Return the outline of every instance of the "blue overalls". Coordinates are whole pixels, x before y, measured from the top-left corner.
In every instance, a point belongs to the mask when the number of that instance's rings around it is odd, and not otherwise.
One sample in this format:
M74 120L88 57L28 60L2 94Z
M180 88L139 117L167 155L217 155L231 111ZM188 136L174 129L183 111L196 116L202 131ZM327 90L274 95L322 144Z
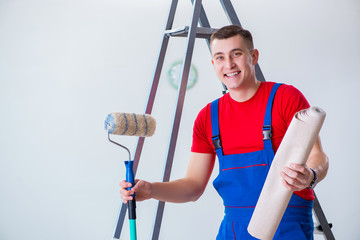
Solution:
M220 227L216 240L223 240L256 239L248 233L247 228L274 156L271 140L271 113L273 100L276 92L280 84L275 84L271 91L266 108L263 128L258 131L263 131L264 139L264 150L240 154L224 155L222 149L219 128L218 105L219 99L215 100L211 105L211 118L213 142L219 161L219 174L213 183L215 188L223 200L225 208L225 215ZM313 239L312 202L293 194L287 209L275 234L274 239L281 240L304 240Z

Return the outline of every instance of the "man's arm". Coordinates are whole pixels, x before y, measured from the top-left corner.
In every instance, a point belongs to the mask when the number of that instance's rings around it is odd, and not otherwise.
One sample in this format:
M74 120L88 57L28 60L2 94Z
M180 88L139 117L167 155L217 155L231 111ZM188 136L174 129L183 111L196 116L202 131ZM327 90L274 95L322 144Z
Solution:
M140 179L131 190L127 191L125 188L131 186L124 181L119 184L122 188L120 192L125 203L132 199L131 195L136 192L136 200L140 201L152 198L162 201L180 203L192 201L196 201L203 193L206 187L214 166L215 160L215 154L196 153L192 153L186 174L183 178L168 182L156 182L150 183Z
M327 173L329 165L329 161L327 157L322 148L320 137L318 137L311 151L308 159L306 165L290 164L290 167L285 167L281 175L283 178L283 182L284 186L291 190L295 191L299 191L304 189L304 188L308 187L314 178L314 174L311 169L315 170L319 182L324 179Z

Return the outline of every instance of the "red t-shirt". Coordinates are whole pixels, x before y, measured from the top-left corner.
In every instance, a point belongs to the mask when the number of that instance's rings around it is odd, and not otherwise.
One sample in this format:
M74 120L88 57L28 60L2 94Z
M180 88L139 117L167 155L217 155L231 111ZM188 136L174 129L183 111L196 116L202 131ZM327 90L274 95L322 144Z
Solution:
M266 106L274 82L261 82L260 86L252 98L244 102L238 102L232 99L228 93L219 99L219 127L223 150L224 155L244 153L261 150L263 149L263 135L262 130ZM293 86L284 84L279 87L276 93L273 104L272 115L272 143L274 151L276 152L295 113L299 111L310 107L310 106L303 94ZM193 132L193 139L191 151L199 153L216 153L212 141L211 114L211 103L210 103L200 111L195 121ZM313 190L306 189L299 192L294 193L308 200L314 200Z

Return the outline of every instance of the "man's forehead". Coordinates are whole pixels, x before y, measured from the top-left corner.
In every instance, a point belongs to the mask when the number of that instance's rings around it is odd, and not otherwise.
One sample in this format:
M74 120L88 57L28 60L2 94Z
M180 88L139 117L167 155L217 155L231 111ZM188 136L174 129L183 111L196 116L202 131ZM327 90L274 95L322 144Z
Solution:
M210 47L212 52L229 52L233 50L234 49L240 49L244 52L247 47L246 44L242 37L238 35L235 36L230 38L224 39L214 39L212 42Z

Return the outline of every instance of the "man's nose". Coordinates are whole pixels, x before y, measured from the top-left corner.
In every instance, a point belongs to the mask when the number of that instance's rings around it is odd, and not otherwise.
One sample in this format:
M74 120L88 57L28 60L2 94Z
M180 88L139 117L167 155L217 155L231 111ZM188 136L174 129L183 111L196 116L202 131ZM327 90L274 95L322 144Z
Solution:
M230 69L234 67L234 62L232 58L230 57L226 59L225 63L225 67Z

